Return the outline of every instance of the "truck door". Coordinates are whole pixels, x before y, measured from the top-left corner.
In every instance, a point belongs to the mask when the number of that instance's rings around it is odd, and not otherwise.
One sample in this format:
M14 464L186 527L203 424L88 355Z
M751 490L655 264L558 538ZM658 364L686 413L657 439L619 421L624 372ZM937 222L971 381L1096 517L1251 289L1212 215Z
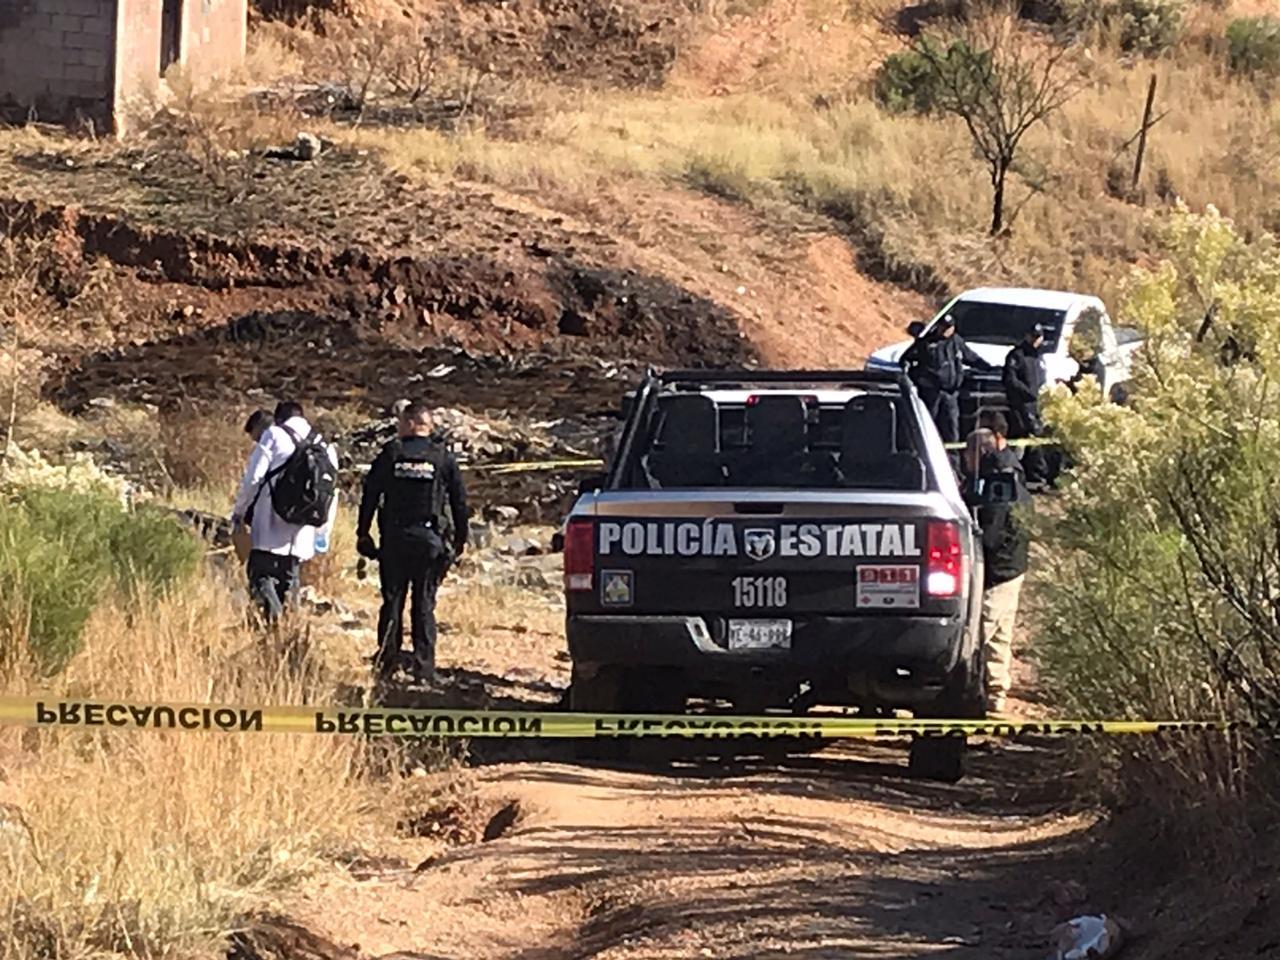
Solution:
M1109 397L1111 389L1115 384L1127 381L1130 375L1128 356L1120 350L1115 330L1108 315L1104 312L1101 316L1101 336L1103 347L1102 357L1105 373L1105 381L1103 385L1104 397Z

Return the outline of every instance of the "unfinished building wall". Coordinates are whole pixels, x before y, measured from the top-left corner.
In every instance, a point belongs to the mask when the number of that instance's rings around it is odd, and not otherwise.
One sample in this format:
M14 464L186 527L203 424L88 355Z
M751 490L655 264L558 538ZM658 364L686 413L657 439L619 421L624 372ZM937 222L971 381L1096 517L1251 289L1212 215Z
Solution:
M53 122L91 121L100 133L111 126L116 9L114 0L0 0L0 111L10 119L30 117Z
M129 117L141 115L160 93L161 78L174 67L184 72L197 84L209 83L232 72L244 63L247 37L247 0L119 0L119 28L115 96L118 128L126 127Z
M247 0L187 0L185 32L187 44L182 61L192 75L210 79L227 76L243 65L246 53L247 35Z
M164 10L164 0L118 0L118 34L115 82L115 106L117 129L121 128L125 117L142 116L158 95L161 77L162 43L162 17Z

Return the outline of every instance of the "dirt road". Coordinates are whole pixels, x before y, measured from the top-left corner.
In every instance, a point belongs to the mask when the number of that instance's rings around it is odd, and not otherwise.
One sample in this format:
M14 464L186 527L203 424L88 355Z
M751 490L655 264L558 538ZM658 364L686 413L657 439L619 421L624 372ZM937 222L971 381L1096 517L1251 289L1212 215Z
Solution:
M608 768L575 762L570 744L524 746L490 743L473 771L482 824L492 816L491 840L446 848L430 837L405 840L382 861L331 874L285 907L295 921L365 957L562 959L575 958L937 957L1041 960L1053 923L1086 907L1073 884L1091 818L1064 812L1060 756L1044 745L978 745L971 753L971 775L955 786L907 778L904 744L846 744L790 759L695 760ZM446 686L467 702L545 707L566 674L553 604L539 617L505 618L496 602L480 605L463 590L444 599L445 620L470 624L444 633L441 650Z
M906 780L899 751L887 746L835 751L785 764L718 766L671 771L594 769L563 763L498 765L482 772L480 788L494 810L517 800L520 818L497 840L454 850L426 864L388 864L359 876L331 877L293 915L310 927L369 956L402 953L425 957L561 960L580 957L635 958L863 957L1040 958L1045 954L1049 930L1064 904L1053 899L1070 875L1073 848L1091 824L1086 817L1055 814L1044 790L1045 756L1025 747L978 753L975 775L956 787Z

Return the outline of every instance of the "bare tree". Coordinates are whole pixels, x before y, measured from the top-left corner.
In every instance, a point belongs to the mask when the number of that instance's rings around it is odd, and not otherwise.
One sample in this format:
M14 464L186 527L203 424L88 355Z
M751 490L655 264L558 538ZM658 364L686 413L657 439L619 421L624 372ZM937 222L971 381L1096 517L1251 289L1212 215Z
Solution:
M928 66L933 79L935 109L955 115L965 122L977 151L987 165L993 192L990 233L995 236L1005 228L1006 181L1026 132L1058 110L1083 87L1085 76L1071 48L1020 24L1015 8L998 3L957 25L943 41L923 36L914 43L914 50Z
M431 88L435 79L438 63L439 46L431 32L419 32L407 27L396 34L389 51L388 82L394 92L405 97L410 104L416 104Z

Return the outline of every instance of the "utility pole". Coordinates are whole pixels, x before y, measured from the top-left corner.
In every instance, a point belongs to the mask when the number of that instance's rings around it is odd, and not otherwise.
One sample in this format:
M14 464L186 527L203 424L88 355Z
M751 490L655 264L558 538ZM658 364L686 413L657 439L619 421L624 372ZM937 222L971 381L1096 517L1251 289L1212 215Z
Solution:
M1135 195L1139 184L1145 153L1148 129L1153 125L1152 116L1157 85L1157 76L1153 73L1150 79L1143 116L1142 124L1140 129L1135 162L1132 179L1132 189Z

